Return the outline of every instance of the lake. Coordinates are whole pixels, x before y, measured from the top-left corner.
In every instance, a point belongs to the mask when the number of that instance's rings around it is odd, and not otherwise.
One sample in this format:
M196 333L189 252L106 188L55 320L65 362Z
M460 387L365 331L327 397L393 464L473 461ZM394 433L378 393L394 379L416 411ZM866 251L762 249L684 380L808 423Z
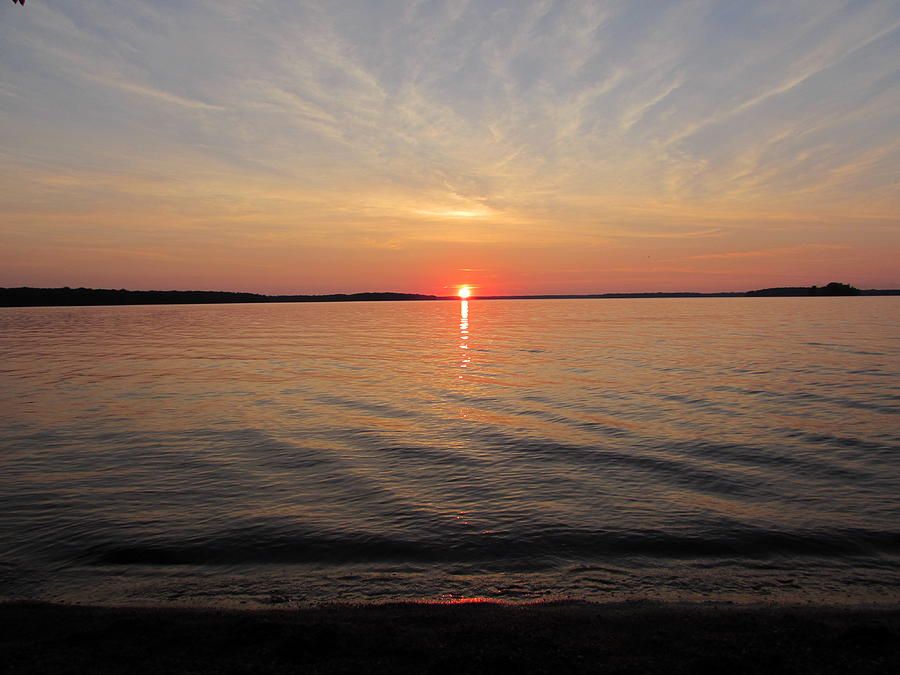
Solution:
M847 602L897 602L900 589L900 297L525 300L22 308L0 308L0 598L128 604L221 606L485 598L520 601L555 598Z

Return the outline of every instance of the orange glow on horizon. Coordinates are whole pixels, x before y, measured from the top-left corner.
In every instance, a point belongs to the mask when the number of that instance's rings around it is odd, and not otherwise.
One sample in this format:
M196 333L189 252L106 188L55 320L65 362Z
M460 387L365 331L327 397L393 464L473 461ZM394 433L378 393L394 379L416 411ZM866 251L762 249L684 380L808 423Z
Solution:
M458 297L464 300L469 298L471 294L471 287L467 286L460 286L458 293Z

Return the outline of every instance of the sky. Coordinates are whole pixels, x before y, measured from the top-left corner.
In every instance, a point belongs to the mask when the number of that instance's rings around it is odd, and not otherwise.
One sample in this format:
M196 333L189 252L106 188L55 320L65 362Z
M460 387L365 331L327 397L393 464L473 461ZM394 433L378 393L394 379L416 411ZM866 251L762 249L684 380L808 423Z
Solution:
M482 294L725 291L842 281L864 288L900 288L900 3L895 0L140 0L30 0L0 7L0 286L58 286L145 289L201 289L285 293L389 291L447 294L466 283Z

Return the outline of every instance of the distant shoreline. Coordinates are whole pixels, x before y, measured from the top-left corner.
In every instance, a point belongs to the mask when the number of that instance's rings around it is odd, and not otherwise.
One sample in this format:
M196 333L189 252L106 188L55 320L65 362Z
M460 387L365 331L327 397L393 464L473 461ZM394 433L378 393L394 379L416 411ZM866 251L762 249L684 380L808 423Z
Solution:
M386 292L368 292L348 294L299 295L268 295L252 293L217 291L140 291L120 289L52 288L19 287L15 288L0 288L0 307L75 306L201 304L332 302L413 301L459 300L458 296L447 296ZM568 299L694 298L743 297L804 297L900 295L900 289L879 289L861 290L841 284L830 284L824 287L786 287L761 289L743 292L646 292L624 293L511 295L472 296L471 300ZM828 292L831 285L839 288L834 292Z
M147 291L77 288L41 288L21 287L17 288L0 288L0 307L55 306L161 305L178 304L254 304L316 302L414 301L450 299L431 295L384 292L367 292L351 294L302 295L266 295L253 293L218 291L159 291L155 290Z

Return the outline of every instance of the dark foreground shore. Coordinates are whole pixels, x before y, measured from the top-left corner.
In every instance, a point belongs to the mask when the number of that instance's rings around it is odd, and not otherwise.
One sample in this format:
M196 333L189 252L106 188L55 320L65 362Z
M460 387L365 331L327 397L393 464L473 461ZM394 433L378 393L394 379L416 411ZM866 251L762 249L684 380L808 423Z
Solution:
M0 672L11 673L257 673L268 672L337 673L482 673L518 671L524 673L900 673L900 608L747 607L723 605L672 605L641 603L606 605L567 602L517 606L482 603L448 605L406 604L371 606L328 606L314 609L255 611L108 608L43 604L0 604Z

